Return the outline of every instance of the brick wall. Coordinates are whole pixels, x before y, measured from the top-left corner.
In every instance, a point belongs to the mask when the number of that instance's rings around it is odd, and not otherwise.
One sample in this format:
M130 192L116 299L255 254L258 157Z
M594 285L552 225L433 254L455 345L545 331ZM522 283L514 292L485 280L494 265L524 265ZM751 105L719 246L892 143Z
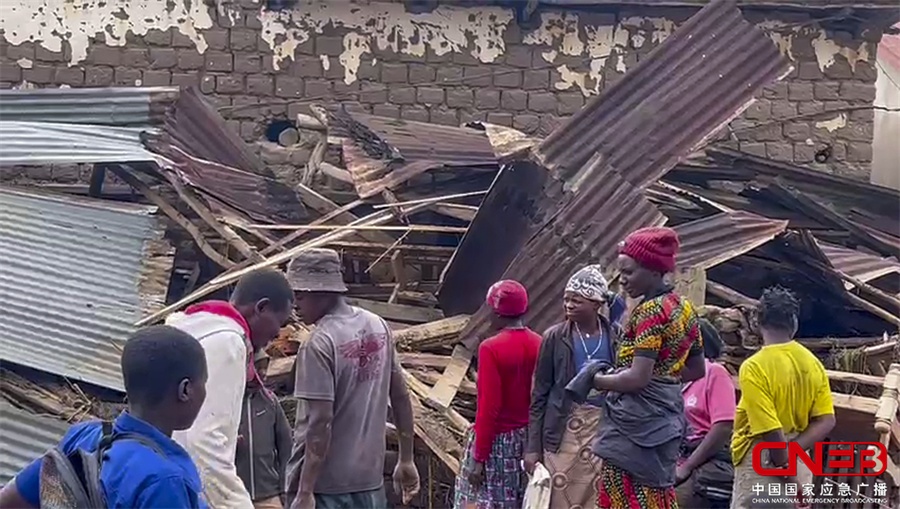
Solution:
M649 8L610 11L542 10L524 26L516 22L513 11L498 7L466 8L441 7L430 13L408 13L400 3L351 4L345 1L301 6L295 11L267 13L254 0L219 0L217 7L177 0L168 2L175 12L138 4L120 11L65 11L66 40L39 22L60 15L48 8L37 15L28 0L8 0L22 4L23 13L0 21L6 34L0 47L0 84L4 86L198 86L220 110L231 128L249 142L261 139L267 123L305 111L306 102L340 101L351 111L453 125L477 119L507 125L532 133L544 134L635 65L693 11ZM875 92L875 45L881 33L855 38L848 33L825 31L803 15L772 12L749 14L794 62L795 70L787 79L772 86L722 134L722 142L753 153L864 179L869 178L873 129L872 103Z

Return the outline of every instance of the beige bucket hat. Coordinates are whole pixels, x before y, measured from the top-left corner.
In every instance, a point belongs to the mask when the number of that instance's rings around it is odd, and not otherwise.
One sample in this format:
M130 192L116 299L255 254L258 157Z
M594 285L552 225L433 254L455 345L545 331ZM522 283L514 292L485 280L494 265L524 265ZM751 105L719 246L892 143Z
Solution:
M342 267L339 255L336 251L329 249L310 249L302 252L289 263L287 273L288 278L294 291L305 292L321 292L344 293L348 291L342 276Z

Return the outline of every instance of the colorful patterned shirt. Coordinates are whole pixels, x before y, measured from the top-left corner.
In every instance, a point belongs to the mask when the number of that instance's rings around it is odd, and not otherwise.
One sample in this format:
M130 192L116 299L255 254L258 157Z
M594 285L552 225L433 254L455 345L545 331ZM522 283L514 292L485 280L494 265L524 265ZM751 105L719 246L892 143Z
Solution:
M659 378L674 380L678 379L687 359L691 355L702 355L702 342L699 325L699 320L691 303L670 290L661 295L645 300L635 307L630 316L620 343L616 367L625 368L630 366L635 356L645 357L655 359L653 375Z

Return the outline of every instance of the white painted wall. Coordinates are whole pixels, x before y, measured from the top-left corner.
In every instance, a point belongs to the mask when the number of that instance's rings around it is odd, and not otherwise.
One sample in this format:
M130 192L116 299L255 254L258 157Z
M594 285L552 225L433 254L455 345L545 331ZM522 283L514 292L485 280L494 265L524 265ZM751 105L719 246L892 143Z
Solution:
M900 112L889 112L876 110L874 121L873 156L871 179L873 183L900 190ZM885 59L878 57L877 62L878 77L876 83L876 98L874 104L878 106L892 108L900 108L900 68L894 67Z

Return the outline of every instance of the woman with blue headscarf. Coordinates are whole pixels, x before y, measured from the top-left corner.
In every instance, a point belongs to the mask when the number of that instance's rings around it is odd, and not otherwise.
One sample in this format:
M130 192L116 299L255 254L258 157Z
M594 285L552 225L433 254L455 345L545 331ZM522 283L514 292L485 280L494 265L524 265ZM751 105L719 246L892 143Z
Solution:
M599 423L600 411L596 398L577 403L566 390L566 386L587 363L594 361L614 362L619 328L617 324L625 309L624 300L609 291L607 281L599 265L592 265L583 268L574 274L567 283L563 297L565 320L544 332L535 372L525 459L526 467L530 473L538 461L544 464L554 478L550 504L550 508L593 507L597 503L596 485L600 471L598 462L590 452L590 445Z

